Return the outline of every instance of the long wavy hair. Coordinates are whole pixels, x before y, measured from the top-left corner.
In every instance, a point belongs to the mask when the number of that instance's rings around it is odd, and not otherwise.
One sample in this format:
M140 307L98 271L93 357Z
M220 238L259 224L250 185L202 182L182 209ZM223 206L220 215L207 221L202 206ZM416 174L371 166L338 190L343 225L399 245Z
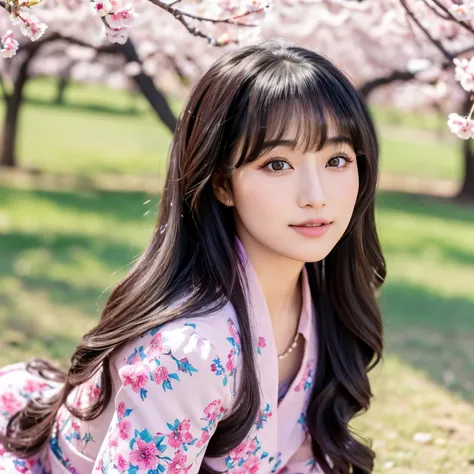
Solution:
M236 168L257 158L265 140L282 138L287 131L291 118L297 120L299 145L306 150L321 150L327 138L328 120L332 120L339 132L351 138L356 149L359 178L359 191L353 214L345 234L322 262L306 263L313 299L317 308L318 368L307 412L307 421L314 458L326 474L367 474L373 471L374 453L366 441L352 432L348 424L354 416L368 409L372 396L368 373L382 358L382 322L375 296L386 275L385 263L376 231L374 212L374 198L378 176L378 145L372 120L359 94L345 74L324 57L307 49L288 45L284 40L276 39L227 52L215 62L192 89L182 110L170 147L170 160L158 215L158 221L150 242L127 276L113 290L97 325L84 336L73 354L69 370L65 373L46 361L34 360L27 367L47 378L64 382L63 388L52 397L32 400L10 420L5 435L0 438L6 449L23 458L38 452L50 439L58 408L64 403L73 415L83 420L92 420L102 413L113 395L109 360L112 353L123 344L157 326L178 318L205 314L230 302L235 310L241 338L243 358L242 375L235 411L219 425L207 448L206 456L223 456L245 439L255 419L261 403L258 386L243 272L234 243L236 233L232 211L218 201L213 192L212 181L215 176L230 176L236 143L242 145ZM67 403L68 394L99 371L101 375L101 392L97 400L86 409L75 409ZM203 463L200 473L215 472Z

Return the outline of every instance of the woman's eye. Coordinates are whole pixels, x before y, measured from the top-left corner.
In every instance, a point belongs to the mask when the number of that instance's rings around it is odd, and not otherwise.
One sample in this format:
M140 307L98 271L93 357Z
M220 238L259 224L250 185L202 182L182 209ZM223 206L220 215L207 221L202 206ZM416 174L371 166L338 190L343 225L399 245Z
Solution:
M291 168L289 164L286 161L282 160L273 160L268 163L265 166L268 170L274 172L278 172L286 170Z
M330 159L328 162L330 165L330 167L333 167L342 168L352 161L348 158L344 156L338 156ZM332 166L331 164L332 162Z

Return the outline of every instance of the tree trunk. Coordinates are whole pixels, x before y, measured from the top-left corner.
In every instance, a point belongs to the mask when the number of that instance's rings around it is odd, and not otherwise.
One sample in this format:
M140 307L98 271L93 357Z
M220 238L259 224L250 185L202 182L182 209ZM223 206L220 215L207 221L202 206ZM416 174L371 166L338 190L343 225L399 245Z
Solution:
M162 122L166 125L169 130L173 133L176 127L177 121L165 97L156 87L151 77L143 73L141 73L133 77L133 78L137 86L154 110ZM118 46L119 51L122 53L128 62L140 62L139 58L133 43L129 40L123 45Z
M16 143L17 139L20 108L22 104L24 87L29 77L28 72L29 64L44 44L59 39L59 35L55 33L43 38L23 45L21 53L25 55L21 64L14 82L13 92L5 96L6 107L2 138L0 145L0 166L13 167L17 167L16 152Z
M471 143L472 139L463 140L464 175L464 179L462 187L457 197L459 200L466 201L474 202L474 154Z
M61 75L58 79L56 92L56 96L54 100L54 103L58 105L63 105L65 102L65 93L66 89L70 82L70 79L68 75Z
M0 166L13 167L17 167L16 151L16 147L18 131L18 124L20 109L22 103L24 87L28 78L28 67L30 62L36 53L37 49L33 49L27 53L23 62L20 67L16 79L15 77L13 92L5 98L6 107L3 131L3 135L0 153Z

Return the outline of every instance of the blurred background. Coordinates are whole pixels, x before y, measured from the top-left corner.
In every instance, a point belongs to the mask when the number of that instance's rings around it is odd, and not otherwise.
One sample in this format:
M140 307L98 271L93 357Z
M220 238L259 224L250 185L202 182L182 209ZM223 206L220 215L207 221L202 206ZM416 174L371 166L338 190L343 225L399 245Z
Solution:
M53 2L35 8L35 13L49 25L45 35L33 42L23 37L16 57L0 60L1 83L0 214L0 365L41 355L66 365L81 336L97 322L109 294L148 242L154 226L173 128L189 89L212 62L238 39L242 44L277 36L325 54L348 74L365 97L375 120L381 147L381 175L377 197L377 225L388 266L388 277L380 298L385 324L385 361L371 374L375 398L370 412L355 420L354 427L372 440L377 456L376 473L474 473L474 162L470 141L457 138L446 125L449 112L467 115L471 106L469 95L455 79L453 56L470 58L474 37L457 16L449 17L435 2L335 2L281 2L268 11L255 1L244 6L255 11L246 24L230 30L228 23L194 21L205 35L195 36L170 14L143 0L136 8L141 10L124 44L110 43L100 35L101 24L81 2ZM218 2L199 2L187 5L196 14L219 19L236 13L231 6ZM0 11L2 32L10 28L7 12ZM211 34L220 45L208 44Z

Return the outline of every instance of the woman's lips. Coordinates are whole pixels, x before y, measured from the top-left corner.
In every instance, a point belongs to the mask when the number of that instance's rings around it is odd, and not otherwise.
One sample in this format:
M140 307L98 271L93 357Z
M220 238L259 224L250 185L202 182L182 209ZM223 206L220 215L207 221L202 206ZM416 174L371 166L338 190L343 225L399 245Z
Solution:
M326 224L322 224L317 226L315 225L290 225L295 231L306 237L319 237L324 235L329 229L331 222Z

